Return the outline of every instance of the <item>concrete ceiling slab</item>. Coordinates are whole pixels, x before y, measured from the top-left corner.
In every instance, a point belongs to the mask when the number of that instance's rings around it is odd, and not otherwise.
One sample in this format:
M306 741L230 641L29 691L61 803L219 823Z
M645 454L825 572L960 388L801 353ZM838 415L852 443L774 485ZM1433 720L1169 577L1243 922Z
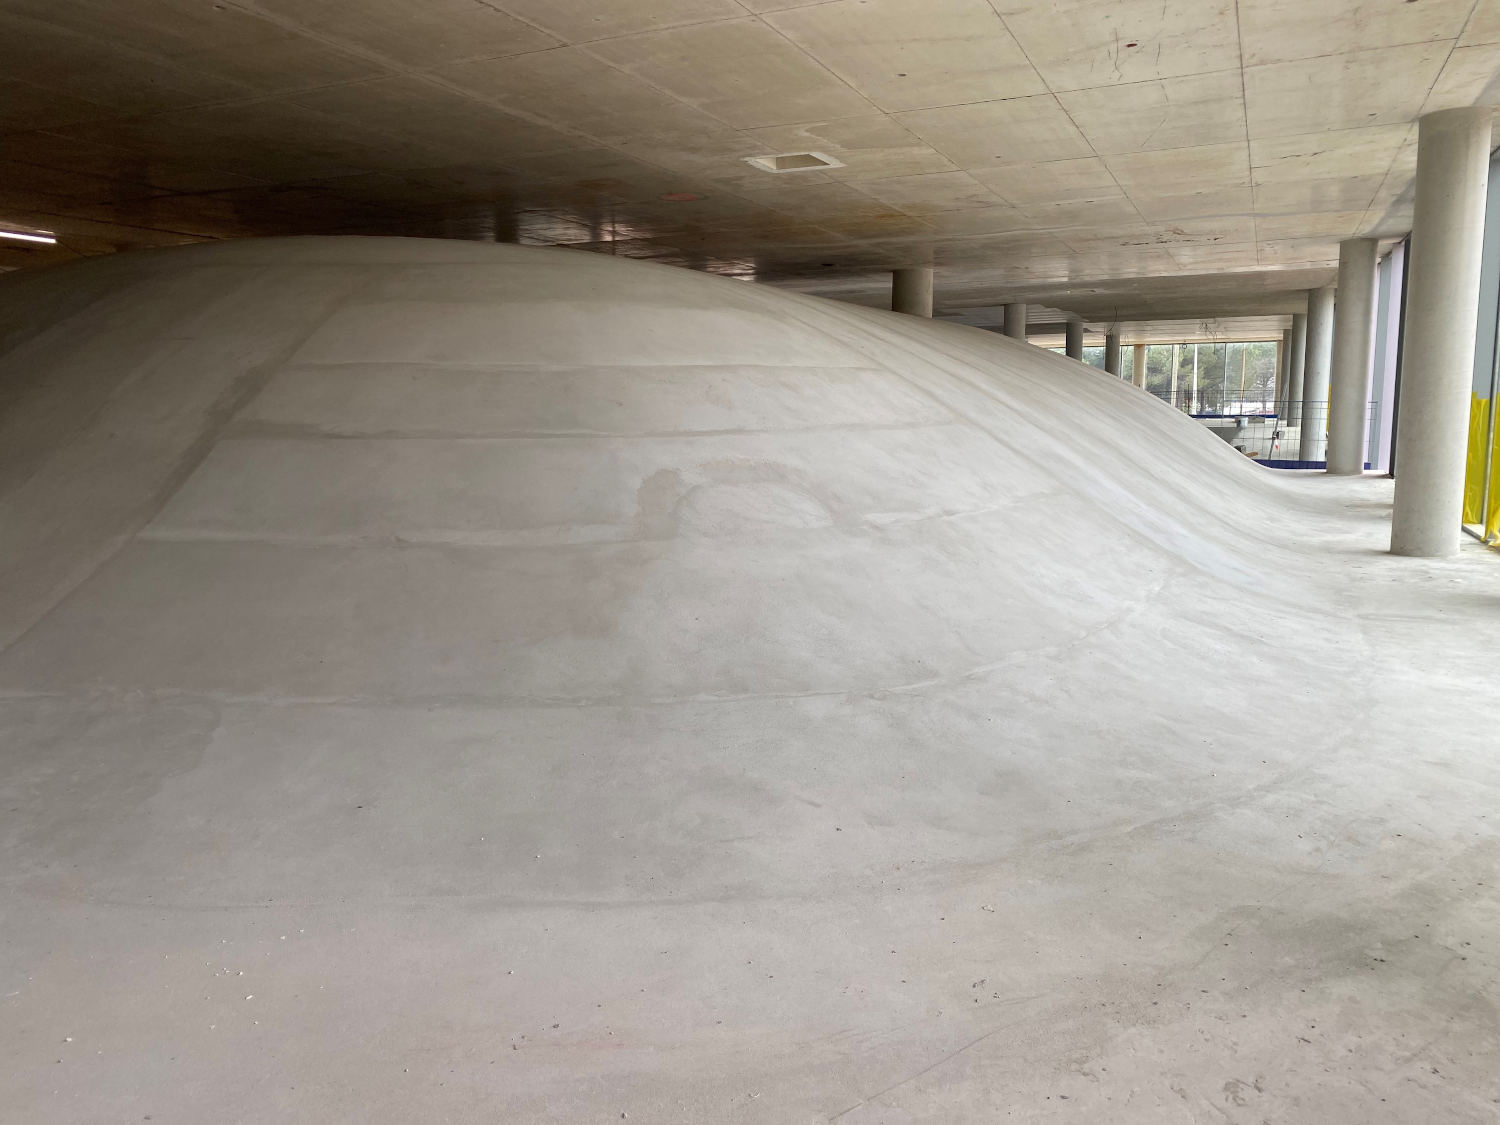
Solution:
M1103 6L1093 0L995 0L994 5L1052 91L1078 90L1237 68L1241 64L1234 5L1226 0L1112 0Z
M1500 103L1500 4L1437 0L1412 4L1366 0L994 0L649 0L605 5L581 0L182 0L8 0L0 6L0 130L7 166L0 187L0 221L60 231L58 247L0 246L0 269L155 242L293 232L364 232L551 241L783 282L936 261L948 271L939 288L1002 280L1138 277L1144 264L1170 272L1245 267L1326 269L1333 242L1349 233L1399 234L1409 219L1415 116L1448 105ZM822 151L843 166L779 176L751 167L746 156Z
M808 6L816 4L827 3L829 0L738 0L742 7L754 13L769 13Z
M1060 93L1058 99L1097 153L1104 155L1242 142L1245 137L1245 108L1239 69Z
M1124 194L1108 168L1097 155L1077 158L1038 162L1027 161L979 169L973 174L983 183L1008 200L1020 206L1089 201Z
M429 67L470 59L486 59L519 55L560 45L563 40L542 30L533 20L522 19L494 7L465 0L324 0L312 5L303 0L257 0L256 9L270 16L277 17L323 40L362 50L376 57L407 67Z
M1450 53L1449 43L1415 44L1248 67L1244 70L1249 134L1252 139L1410 122L1419 114Z
M993 206L974 208L940 210L924 213L927 221L939 237L1010 233L1031 230L1036 223L1019 209L1001 203Z
M1412 135L1413 127L1406 123L1335 131L1256 139L1250 141L1250 162L1255 185L1292 183L1313 180L1342 182L1362 178L1373 168L1388 168L1397 153Z
M605 60L735 127L748 128L782 125L818 117L859 115L875 107L768 25L756 20L729 20L597 43L591 49Z
M1309 264L1321 264L1331 271L1338 261L1338 239L1334 237L1315 237L1311 238L1263 239L1260 243L1259 257L1261 265L1276 267ZM1331 275L1326 280L1332 281Z
M48 19L33 18L0 10L0 70L7 78L47 92L55 92L68 99L95 103L105 111L93 120L179 109L231 98L251 96L256 92L213 72L188 69L149 51L136 48L129 40L111 43L90 33L90 21L78 20L74 26L62 26Z
M1500 80L1496 80L1500 67L1500 43L1479 46L1459 47L1452 52L1423 106L1424 113L1443 109L1475 105L1500 106Z
M1189 191L1175 191L1159 194L1140 189L1132 198L1138 211L1148 220L1189 219L1217 215L1233 216L1249 213L1254 209L1253 192L1249 185L1238 184L1230 187L1205 188Z
M561 47L512 57L460 63L436 70L437 74L460 89L527 115L546 117L550 121L610 142L637 136L704 135L722 129L721 121L614 67L580 47Z
M1256 217L1247 215L1235 216L1221 216L1187 219L1155 224L1151 228L1158 242L1172 244L1253 243L1256 239Z
M1125 192L1133 196L1176 194L1194 190L1208 190L1238 186L1245 182L1249 165L1248 146L1243 140L1231 143L1198 146L1179 149L1151 150L1105 156L1103 161Z
M109 111L105 105L46 89L7 77L0 77L0 129L8 133L41 129L94 120L106 115Z
M822 177L828 180L847 181L891 178L957 170L952 161L927 145L888 115L871 115L744 131L762 153L809 151L822 152L842 162L843 167L829 169ZM800 174L783 183L792 188L805 181Z
M1310 214L1260 215L1255 218L1256 234L1262 240L1281 240L1291 238L1332 238L1340 240L1354 237L1362 229L1367 209L1356 210L1319 212Z
M1500 4L1493 0L1477 0L1468 21L1459 37L1457 44L1460 49L1481 44L1490 44L1500 42Z
M1141 218L1139 211L1124 193L1117 190L1098 198L1047 203L1034 203L1020 208L1038 228L1044 229L1085 226L1109 230L1131 224Z
M1169 253L1179 268L1187 270L1219 269L1228 270L1241 270L1252 269L1259 264L1258 247L1255 242L1236 243L1199 242L1195 243L1175 243L1169 247Z
M996 208L1004 205L1003 200L964 170L862 182L858 189L878 200L917 215L926 215L932 212Z
M986 0L839 0L768 14L767 22L820 60L882 110L893 111L1006 99L1047 93L1047 87L1015 39Z
M1473 0L1406 0L1392 4L1389 0L1320 0L1316 3L1248 4L1241 9L1239 23L1245 65L1251 65L1323 57L1377 48L1454 40L1462 33L1474 5Z
M1359 176L1345 179L1296 180L1291 182L1257 184L1254 189L1254 207L1258 217L1358 209L1367 210L1385 181L1384 177Z
M503 9L533 25L570 42L587 42L687 25L742 17L745 9L733 0L633 0L629 3L600 4L595 0L508 0Z
M1092 155L1092 149L1053 95L1045 95L901 113L896 116L905 126L963 168L981 169L1004 163L1024 163L1059 160Z

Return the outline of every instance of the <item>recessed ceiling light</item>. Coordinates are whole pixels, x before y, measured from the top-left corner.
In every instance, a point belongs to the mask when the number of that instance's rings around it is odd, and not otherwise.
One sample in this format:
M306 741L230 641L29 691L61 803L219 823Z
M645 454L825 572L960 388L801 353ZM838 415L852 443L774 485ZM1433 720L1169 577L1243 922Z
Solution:
M34 233L6 230L0 230L0 238L12 239L14 240L47 244L55 244L57 239L49 233Z
M782 173L844 167L844 163L823 153L813 152L787 153L743 158L750 164L765 171L776 173Z

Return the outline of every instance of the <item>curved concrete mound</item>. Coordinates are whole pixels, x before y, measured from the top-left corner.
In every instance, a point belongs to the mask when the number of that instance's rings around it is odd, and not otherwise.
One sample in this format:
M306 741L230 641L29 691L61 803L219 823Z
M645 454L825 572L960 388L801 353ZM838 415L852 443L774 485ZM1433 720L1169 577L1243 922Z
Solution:
M0 279L0 876L2 1095L19 1120L840 1122L1450 1120L1439 1069L1481 1110L1495 1067L1494 1009L1470 1004L1478 965L1433 960L1494 925L1493 898L1465 893L1496 853L1480 795L1497 774L1463 730L1413 756L1412 741L1475 684L1427 670L1463 636L1412 635L1433 563L1374 564L1380 485L1278 478L1133 388L1015 340L691 273L566 251L399 239L293 239L151 251Z

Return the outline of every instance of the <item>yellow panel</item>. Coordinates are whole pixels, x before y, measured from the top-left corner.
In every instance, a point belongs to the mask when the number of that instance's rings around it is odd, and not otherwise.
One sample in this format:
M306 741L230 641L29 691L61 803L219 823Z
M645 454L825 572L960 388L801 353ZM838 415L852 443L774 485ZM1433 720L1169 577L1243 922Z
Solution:
M1474 394L1471 399L1471 411L1467 452L1463 518L1466 524L1483 525L1486 542L1495 537L1500 530L1500 427L1490 433L1490 400ZM1486 451L1487 446L1490 453L1488 505L1485 504L1484 484Z

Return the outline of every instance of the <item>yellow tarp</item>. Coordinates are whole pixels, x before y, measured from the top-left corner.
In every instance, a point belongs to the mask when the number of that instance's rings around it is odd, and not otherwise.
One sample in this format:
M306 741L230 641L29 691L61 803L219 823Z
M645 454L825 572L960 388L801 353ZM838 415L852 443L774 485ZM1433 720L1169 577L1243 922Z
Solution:
M1463 518L1465 523L1472 525L1483 525L1486 540L1500 534L1500 425L1494 434L1489 434L1490 400L1474 394L1472 398L1468 446ZM1491 448L1490 484L1488 512L1482 512L1484 493L1484 474L1487 442Z

